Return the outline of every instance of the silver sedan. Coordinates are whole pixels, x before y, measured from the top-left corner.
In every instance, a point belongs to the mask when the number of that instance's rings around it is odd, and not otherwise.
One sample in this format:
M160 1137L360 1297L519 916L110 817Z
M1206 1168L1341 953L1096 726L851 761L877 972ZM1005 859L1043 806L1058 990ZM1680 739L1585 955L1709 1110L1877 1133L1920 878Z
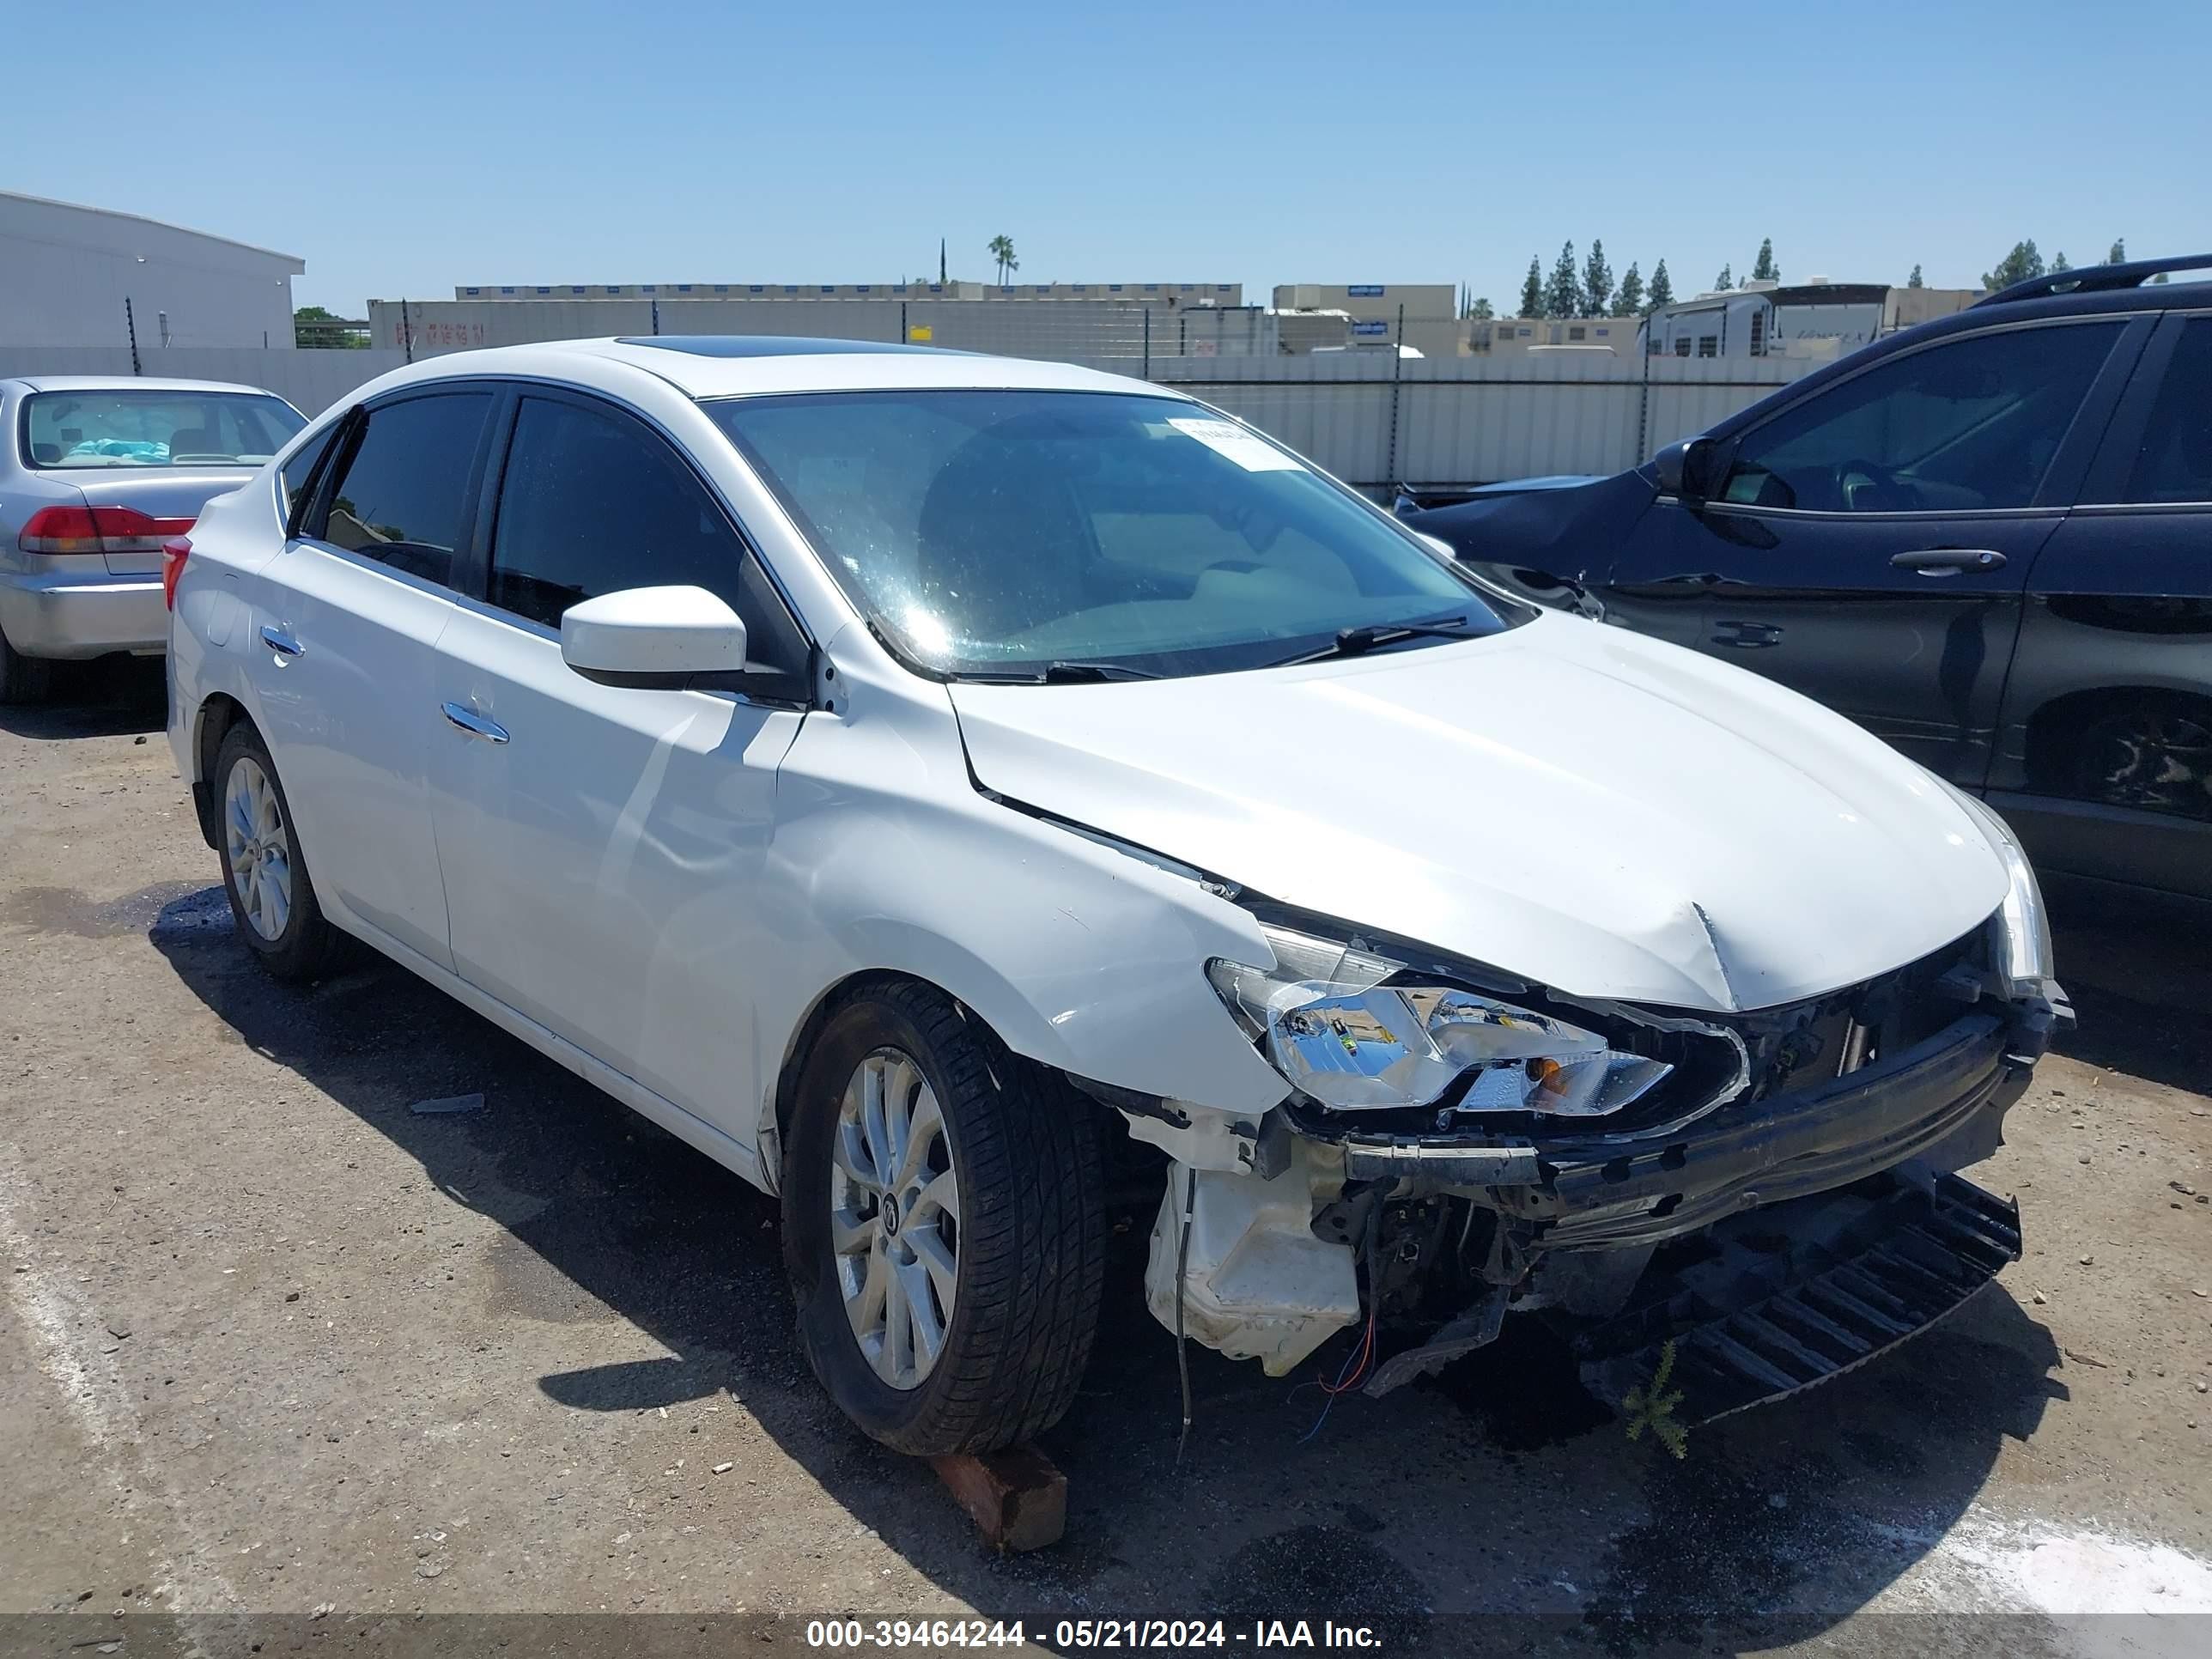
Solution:
M167 647L162 543L189 530L208 500L239 486L305 425L301 413L273 393L251 386L190 380L37 376L0 380L0 703L37 701L47 692L51 661L117 653L158 653Z

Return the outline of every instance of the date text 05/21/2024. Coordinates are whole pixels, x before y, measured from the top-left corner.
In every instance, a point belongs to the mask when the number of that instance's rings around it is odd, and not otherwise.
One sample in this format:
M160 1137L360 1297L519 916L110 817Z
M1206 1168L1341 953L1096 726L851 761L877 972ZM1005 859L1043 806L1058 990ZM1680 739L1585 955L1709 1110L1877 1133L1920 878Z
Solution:
M1369 1626L1303 1620L1261 1620L1247 1628L1231 1629L1221 1620L1060 1620L1050 1625L1050 1647L1060 1650L1143 1650L1222 1648L1232 1643L1256 1649L1380 1650L1381 1639ZM902 1649L933 1651L953 1648L1018 1648L1028 1645L1028 1620L832 1619L810 1621L805 1630L808 1646L823 1649ZM1047 1626L1038 1623L1036 1640L1045 1642Z

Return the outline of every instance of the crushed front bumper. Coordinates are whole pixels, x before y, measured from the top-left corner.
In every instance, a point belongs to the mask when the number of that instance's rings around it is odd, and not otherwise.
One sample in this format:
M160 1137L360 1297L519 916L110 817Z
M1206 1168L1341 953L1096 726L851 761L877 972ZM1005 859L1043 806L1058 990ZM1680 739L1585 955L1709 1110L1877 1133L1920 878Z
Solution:
M1694 1425L1805 1389L1873 1358L1944 1317L2022 1254L2018 1206L1951 1174L1926 1187L1899 1181L1886 1194L1856 1195L1850 1204L1815 1199L1721 1224L1696 1262L1648 1272L1629 1308L1611 1319L1586 1322L1567 1333L1587 1388L1618 1410L1633 1391L1650 1393L1662 1366L1668 1372L1665 1391L1681 1391L1674 1419Z
M1806 1387L1863 1362L1945 1315L2020 1253L2017 1210L1955 1176L1999 1146L2002 1115L2024 1091L2065 1004L2054 985L2046 995L2001 1003L1986 995L1922 1040L1849 1072L1721 1105L1689 1120L1596 1133L1571 1121L1532 1135L1389 1133L1296 1096L1277 1112L1284 1147L1273 1155L1263 1127L1231 1162L1200 1163L1201 1143L1188 1132L1159 1139L1192 1172L1173 1173L1155 1225L1147 1298L1164 1323L1186 1328L1228 1354L1260 1357L1279 1376L1338 1329L1378 1323L1370 1392L1385 1392L1494 1338L1509 1312L1542 1319L1573 1345L1594 1390L1616 1403L1652 1380L1671 1344L1684 1421L1698 1421Z
M2051 1005L2040 1000L2011 1005L2008 1014L1972 1011L1918 1044L1819 1086L1730 1104L1671 1133L1569 1135L1526 1139L1361 1135L1356 1128L1320 1133L1342 1147L1346 1181L1409 1180L1418 1188L1480 1189L1482 1203L1519 1227L1533 1252L1621 1249L1648 1246L1704 1228L1730 1214L1835 1188L1919 1158L1948 1173L1994 1151L2002 1114L2024 1091L2055 1021Z

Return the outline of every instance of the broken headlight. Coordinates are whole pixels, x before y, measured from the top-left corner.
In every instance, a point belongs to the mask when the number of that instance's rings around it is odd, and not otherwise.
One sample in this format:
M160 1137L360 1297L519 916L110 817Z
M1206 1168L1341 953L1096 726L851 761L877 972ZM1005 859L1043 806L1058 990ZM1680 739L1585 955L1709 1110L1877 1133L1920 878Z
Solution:
M1276 959L1268 969L1217 958L1207 964L1208 978L1232 1013L1286 1080L1324 1107L1350 1109L1440 1106L1472 1114L1522 1111L1565 1116L1598 1116L1614 1112L1642 1097L1674 1068L1666 1063L1613 1049L1602 1036L1553 1018L1451 986L1384 982L1405 968L1391 958L1271 925L1261 925Z
M1976 823L2004 865L2009 890L1996 919L1999 927L2001 948L1995 965L2014 998L2046 994L2046 982L2055 977L2055 958L2047 911L2032 865L2016 837L2002 818L1984 802L1944 782L1943 787Z

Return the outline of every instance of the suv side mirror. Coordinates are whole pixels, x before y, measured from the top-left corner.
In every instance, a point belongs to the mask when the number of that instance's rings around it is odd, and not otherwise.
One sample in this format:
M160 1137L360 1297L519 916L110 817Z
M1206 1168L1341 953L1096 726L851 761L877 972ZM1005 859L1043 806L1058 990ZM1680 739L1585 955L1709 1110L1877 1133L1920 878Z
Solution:
M722 599L696 586L669 586L623 590L579 602L562 614L561 633L562 659L577 673L600 684L635 688L684 689L708 678L729 682L746 672L746 630L744 622Z
M1717 451L1713 440L1702 434L1675 442L1660 450L1652 462L1660 493L1687 501L1704 501L1711 495L1715 480L1711 477Z

